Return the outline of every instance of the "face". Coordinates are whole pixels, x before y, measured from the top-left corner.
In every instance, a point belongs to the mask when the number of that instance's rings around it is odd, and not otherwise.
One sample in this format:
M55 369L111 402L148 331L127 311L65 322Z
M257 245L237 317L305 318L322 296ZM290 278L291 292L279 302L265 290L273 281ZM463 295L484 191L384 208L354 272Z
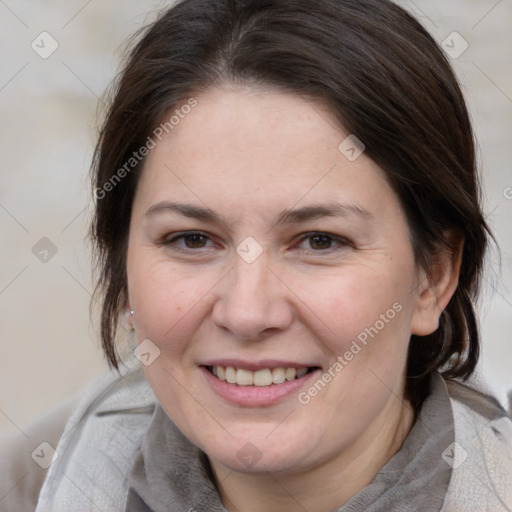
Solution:
M129 304L133 311L138 342L150 339L151 364L143 366L146 376L165 411L185 435L215 462L238 472L271 471L294 472L324 464L366 439L377 437L385 424L403 408L404 370L408 344L417 314L420 276L415 263L406 219L397 197L380 170L364 153L351 152L347 136L322 106L294 95L257 89L222 89L196 96L197 104L150 152L138 185L132 212L127 263Z

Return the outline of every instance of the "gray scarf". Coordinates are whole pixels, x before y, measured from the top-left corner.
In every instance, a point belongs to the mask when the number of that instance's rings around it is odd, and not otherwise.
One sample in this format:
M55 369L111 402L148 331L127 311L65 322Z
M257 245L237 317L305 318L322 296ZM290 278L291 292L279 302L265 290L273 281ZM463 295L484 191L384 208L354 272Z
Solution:
M442 456L446 449L455 440L454 421L450 400L445 384L439 375L432 377L431 392L425 401L414 425L402 447L377 474L372 482L334 512L413 512L439 512L442 508L451 476L451 467ZM126 512L226 512L218 493L206 455L186 439L158 404L129 476L129 491Z

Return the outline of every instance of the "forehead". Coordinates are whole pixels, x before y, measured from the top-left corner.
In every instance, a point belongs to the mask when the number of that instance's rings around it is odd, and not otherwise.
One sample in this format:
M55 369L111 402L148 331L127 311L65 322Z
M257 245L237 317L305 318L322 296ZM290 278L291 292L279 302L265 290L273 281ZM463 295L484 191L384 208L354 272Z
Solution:
M352 140L321 103L307 100L298 95L252 88L236 89L212 89L201 95L195 96L197 106L181 116L179 120L148 155L139 184L138 197L145 204L185 198L206 203L212 208L269 209L278 210L300 202L314 201L364 203L375 210L388 200L396 200L382 172L374 162L363 153L357 159L349 158L355 153L345 152Z

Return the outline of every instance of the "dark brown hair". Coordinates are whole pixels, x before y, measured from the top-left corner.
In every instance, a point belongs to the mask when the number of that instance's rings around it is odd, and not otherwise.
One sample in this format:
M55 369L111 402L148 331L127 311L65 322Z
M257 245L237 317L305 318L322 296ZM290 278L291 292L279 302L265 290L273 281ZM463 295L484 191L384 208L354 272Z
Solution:
M439 329L428 337L411 336L407 372L407 395L417 410L428 392L429 374L440 370L445 377L467 379L475 368L479 353L479 335L473 304L477 293L489 231L480 208L473 133L464 99L447 58L419 22L401 8L388 0L183 0L161 14L155 23L145 29L138 43L133 48L116 83L113 97L96 149L92 175L97 205L90 233L94 246L98 276L96 294L102 295L101 340L109 365L118 368L119 356L114 342L120 313L127 294L126 255L131 209L144 158L114 183L115 175L144 144L168 111L216 83L229 82L242 85L261 84L319 100L328 106L345 131L356 135L366 145L366 154L383 169L406 211L417 263L426 269L436 251L451 249L445 234L450 228L465 240L458 288L441 317Z

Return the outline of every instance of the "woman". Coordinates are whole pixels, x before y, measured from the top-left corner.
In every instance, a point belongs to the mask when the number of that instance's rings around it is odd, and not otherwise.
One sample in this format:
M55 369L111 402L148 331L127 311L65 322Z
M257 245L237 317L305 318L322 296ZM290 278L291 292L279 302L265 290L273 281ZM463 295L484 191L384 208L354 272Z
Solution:
M78 510L314 511L397 510L509 510L512 505L512 424L496 401L462 384L473 372L478 359L479 337L474 308L489 231L480 208L473 135L464 100L447 60L427 32L401 8L384 0L257 1L183 0L164 13L136 45L118 81L97 148L93 175L96 210L91 230L100 272L98 288L103 304L101 330L104 352L114 371L90 390L68 422L40 495L37 511ZM131 329L136 364L121 361L116 335L123 322Z

